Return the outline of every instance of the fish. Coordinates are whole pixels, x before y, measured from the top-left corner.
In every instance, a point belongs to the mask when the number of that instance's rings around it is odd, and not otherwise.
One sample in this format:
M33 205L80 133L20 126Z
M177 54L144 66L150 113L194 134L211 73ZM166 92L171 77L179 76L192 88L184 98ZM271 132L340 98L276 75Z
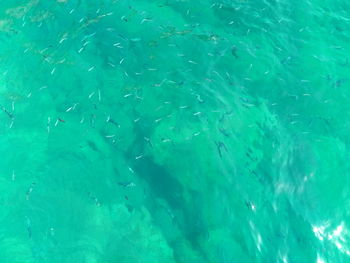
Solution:
M222 150L220 149L224 149L227 153L228 151L226 145L222 142L220 141L215 142L216 145L221 159L222 157Z
M115 126L119 128L120 126L120 124L112 119L110 118L109 117L108 122L114 124Z
M29 238L30 240L32 237L32 230L31 223L30 219L26 216L25 215L26 221L26 226Z
M9 118L13 119L14 117L13 113L9 112L4 106L0 105L0 109L5 113L7 114Z
M231 53L235 58L239 58L237 54L237 48L234 44L234 47L233 45L231 49Z
M118 182L118 186L119 185L126 188L131 187L137 186L132 182Z

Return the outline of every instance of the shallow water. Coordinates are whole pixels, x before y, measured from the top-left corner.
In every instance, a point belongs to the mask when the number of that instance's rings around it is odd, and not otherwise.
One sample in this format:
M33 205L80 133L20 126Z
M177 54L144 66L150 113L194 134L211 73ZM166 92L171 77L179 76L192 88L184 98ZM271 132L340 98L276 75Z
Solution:
M349 105L350 3L344 0L316 1L264 0L179 1L113 0L5 0L0 7L0 191L0 263L113 263L161 263L296 262L335 263L350 261L349 172Z

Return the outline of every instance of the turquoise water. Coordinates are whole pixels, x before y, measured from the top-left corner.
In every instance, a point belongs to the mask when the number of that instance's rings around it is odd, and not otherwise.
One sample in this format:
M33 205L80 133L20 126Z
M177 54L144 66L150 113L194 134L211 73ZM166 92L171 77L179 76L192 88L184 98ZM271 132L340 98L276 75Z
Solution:
M350 262L349 166L350 128L349 53L350 2L343 0L301 1L279 0L254 1L250 0L172 0L2 0L0 11L0 263L229 263L234 262L327 263Z

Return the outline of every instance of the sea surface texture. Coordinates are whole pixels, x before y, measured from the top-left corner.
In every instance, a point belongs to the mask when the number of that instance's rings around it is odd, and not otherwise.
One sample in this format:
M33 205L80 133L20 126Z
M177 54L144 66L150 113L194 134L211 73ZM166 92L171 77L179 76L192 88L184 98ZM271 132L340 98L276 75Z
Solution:
M1 0L0 9L0 263L319 263L350 263L350 88L350 2L345 0L21 0Z

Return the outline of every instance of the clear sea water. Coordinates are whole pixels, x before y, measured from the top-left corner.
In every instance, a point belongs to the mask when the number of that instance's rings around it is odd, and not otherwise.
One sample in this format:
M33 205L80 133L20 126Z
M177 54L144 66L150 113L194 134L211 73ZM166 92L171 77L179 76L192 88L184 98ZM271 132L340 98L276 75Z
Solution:
M350 167L349 163L350 145L350 70L350 2L345 0L90 0L1 0L0 12L0 263L7 263L321 263L350 262Z

